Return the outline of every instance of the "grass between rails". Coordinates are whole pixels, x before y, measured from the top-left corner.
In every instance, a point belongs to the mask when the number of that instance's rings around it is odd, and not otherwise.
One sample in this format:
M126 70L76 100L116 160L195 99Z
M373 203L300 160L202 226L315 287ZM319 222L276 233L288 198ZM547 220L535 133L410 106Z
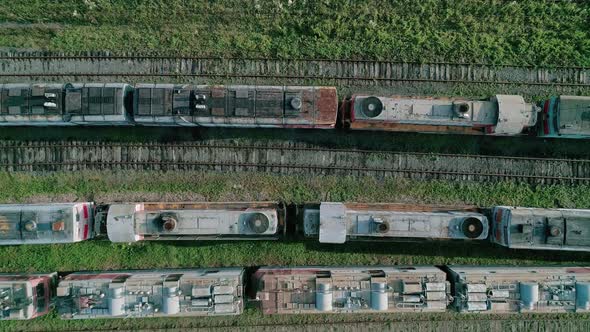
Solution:
M109 50L117 52L146 51L161 54L194 54L198 51L199 55L342 58L373 58L412 61L466 61L542 65L590 65L589 4L585 2L500 1L468 0L447 1L373 0L360 2L347 0L309 1L268 0L252 1L225 0L215 1L204 0L187 2L181 0L159 1L94 0L82 1L68 0L41 5L33 0L0 3L0 20L21 23L57 23L60 28L42 28L31 24L32 34L25 28L10 27L0 31L0 46L68 51Z
M73 172L44 175L0 173L0 202L26 202L94 199L98 201L121 200L282 200L292 203L325 200L362 201L404 201L457 204L465 203L482 205L505 204L551 207L558 205L581 208L590 207L589 186L532 186L509 183L486 184L472 183L402 181L391 179L381 181L369 178L279 176L245 173L226 174L189 172L180 173L132 172ZM95 240L69 245L16 246L0 248L0 271L63 271L113 269L219 266L294 265L457 264L505 264L509 265L554 264L588 264L590 255L537 252L512 251L485 244L431 242L375 244L363 243L334 246L321 245L312 241L167 243L114 244ZM36 331L156 328L178 328L272 324L310 324L354 321L381 322L423 319L437 321L460 320L473 320L480 316L450 314L418 315L358 315L264 316L254 309L248 309L242 316L186 319L100 320L62 321L54 314L28 322L1 322L0 329ZM558 319L588 319L585 315L553 315Z
M510 316L446 313L425 313L373 314L367 315L355 314L275 315L263 315L253 308L248 308L242 315L228 317L168 318L122 319L73 320L69 321L61 320L54 314L30 321L8 321L0 322L0 327L4 327L6 331L82 331L86 330L90 331L154 329L179 329L226 327L227 330L245 326L255 326L256 331L274 330L279 325L290 325L292 329L312 324L323 330L342 329L350 325L365 324L362 328L372 327L382 330L409 331L418 324L422 327L420 331L432 330L437 331L460 326L463 331L474 331L514 329L515 326L528 326ZM588 325L589 314L559 314L529 315L519 315L519 319L538 320L538 324L532 324L545 331L555 328L563 328L564 323L573 328L585 329ZM505 319L498 323L497 319Z
M532 186L510 182L482 183L435 181L419 181L388 178L380 180L372 177L308 176L288 176L242 172L226 173L204 172L134 172L80 171L39 175L24 173L0 173L0 202L21 202L39 199L44 200L55 196L70 199L82 199L99 201L122 200L116 197L122 195L128 199L169 200L186 199L216 201L279 200L289 203L297 203L325 201L392 202L398 201L455 204L473 204L481 206L503 205L514 205L539 207L590 208L589 186L547 185Z

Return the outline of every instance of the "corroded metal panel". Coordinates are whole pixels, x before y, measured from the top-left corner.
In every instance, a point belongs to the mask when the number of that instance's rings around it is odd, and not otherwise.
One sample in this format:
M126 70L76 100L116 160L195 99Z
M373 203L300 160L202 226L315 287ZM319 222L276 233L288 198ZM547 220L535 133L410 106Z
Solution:
M486 216L478 212L472 207L454 207L383 204L329 203L324 201L319 207L307 206L304 211L304 231L306 236L319 236L319 241L325 243L343 243L349 240L379 240L399 238L456 239L476 239L481 240L487 238L489 225Z
M191 86L187 85L137 84L134 99L134 118L137 123L153 125L212 126L235 127L273 127L330 128L335 126L337 111L337 102L336 89L331 87L262 86L233 85L227 86L215 86L203 85ZM170 101L172 112L157 113L153 112L154 95L172 95ZM148 113L147 107L148 103L151 107Z
M240 268L216 268L213 269L153 270L137 271L79 272L67 275L59 283L57 290L57 308L61 317L67 319L110 318L138 318L145 317L237 315L242 313L244 304L243 293L244 270Z
M440 312L445 311L448 303L450 288L446 282L446 274L438 268L418 266L412 267L371 266L369 267L298 267L290 268L276 267L260 268L253 276L256 298L260 303L264 314L319 313L355 313L388 312Z
M556 250L575 251L590 251L590 210L580 209L548 209L499 206L493 209L492 235L491 240L496 243L510 248L521 249Z
M514 135L519 134L527 128L535 125L537 108L530 104L525 103L521 96L509 96L499 95L492 98L488 101L424 97L406 97L402 96L382 97L363 95L355 95L344 104L345 124L354 129L363 129L446 133L479 134L487 133L492 134Z
M225 239L277 239L286 230L284 211L277 203L266 202L222 203L148 203L116 204L110 205L107 220L107 228L109 239L114 242L134 242L142 240L202 240Z
M590 268L584 267L518 267L486 266L448 266L450 280L454 285L454 307L461 312L505 313L532 312L588 312L590 308Z
M57 277L57 273L40 274L28 274L0 274L0 320L10 320L15 319L19 320L30 319L48 314L55 292L55 285Z
M14 204L0 205L0 245L35 244L64 243L76 242L88 239L94 236L93 216L94 212L94 203L59 203L37 204Z

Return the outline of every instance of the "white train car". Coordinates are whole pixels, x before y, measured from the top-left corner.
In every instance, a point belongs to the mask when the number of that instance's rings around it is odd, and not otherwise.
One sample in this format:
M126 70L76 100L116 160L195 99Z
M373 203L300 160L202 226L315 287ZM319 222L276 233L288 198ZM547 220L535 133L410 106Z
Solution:
M286 229L284 211L278 203L271 202L215 203L146 203L114 204L109 207L107 219L107 232L109 239L113 242L133 242L145 240L210 240L223 239L227 240L264 239L277 239L282 236Z
M471 266L448 266L449 279L453 285L454 307L460 312L500 313L551 312L590 312L590 267L539 266L535 267Z
M367 240L433 239L448 240L452 239L471 240L483 240L487 238L489 226L487 217L479 212L474 208L464 207L435 206L376 203L369 204L352 203L322 202L319 206L311 205L304 207L303 226L305 236L319 238L320 243L342 243L355 240Z
M0 205L0 245L40 244L69 243L83 241L94 237L94 203L87 202L79 203L58 203L36 204L10 204Z
M220 268L216 269L153 270L133 271L78 272L67 275L60 281L56 291L58 312L63 319L160 317L237 315L242 313L244 304L243 290L244 268Z

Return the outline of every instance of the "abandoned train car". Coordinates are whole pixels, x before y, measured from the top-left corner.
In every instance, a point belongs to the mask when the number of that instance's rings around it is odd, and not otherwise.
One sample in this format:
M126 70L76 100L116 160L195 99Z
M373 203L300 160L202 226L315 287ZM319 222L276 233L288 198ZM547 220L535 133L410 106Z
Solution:
M460 312L503 313L554 312L588 312L590 308L590 267L558 267L554 266L542 267L522 267L482 266L447 266L450 281L453 286L454 308Z
M417 97L405 97L401 96L383 97L364 95L353 95L342 107L344 113L342 117L345 126L353 129L423 132L468 134L509 135L519 135L534 127L537 120L538 106L525 102L522 96L514 95L497 95L488 100L468 100L445 98Z
M227 240L236 239L240 240L253 239L277 239L286 231L284 210L278 203L268 202L246 202L242 203L151 203L117 204L110 205L106 222L108 238L113 242L134 242L144 240L206 240L223 239Z
M590 209L548 209L498 206L493 208L490 240L494 243L510 248L515 249L560 250L567 251L590 251Z
M55 84L33 83L18 83L16 84L0 84L0 126L46 126L57 125L61 126L82 125L128 125L132 121L129 107L126 103L126 98L133 87L124 83L77 83Z
M88 202L80 203L58 203L36 204L10 204L0 205L0 245L35 244L68 243L83 241L94 237L95 233L94 224L94 214L95 208L94 203Z
M260 268L253 276L252 281L256 290L256 300L260 301L263 314L320 313L407 312L441 312L446 310L449 300L450 288L446 281L446 274L438 268L421 266L412 267L373 266L371 267L295 267L291 268L271 267Z
M35 318L47 314L52 306L55 293L55 286L57 279L57 273L50 273L40 274L34 273L18 274L2 273L0 276L0 320L23 320Z
M335 88L330 87L264 86L252 86L240 85L228 86L153 84L136 84L134 95L134 119L136 124L166 126L202 126L225 127L274 127L297 128L334 128L336 121L337 97Z
M82 272L69 274L60 280L56 291L58 311L61 317L67 319L110 318L127 318L150 317L236 315L242 313L244 304L243 291L244 270L240 268L220 268L218 269L202 269L130 271Z
M543 107L539 121L538 130L538 135L544 137L581 138L590 138L590 97L576 96L555 96L545 101Z
M342 243L353 240L380 240L409 238L436 239L467 239L482 240L487 238L489 226L487 217L477 211L476 207L466 207L462 208L445 206L428 206L396 204L383 204L375 203L371 204L323 202L319 205L307 205L303 213L304 233L306 237L318 238L320 243Z

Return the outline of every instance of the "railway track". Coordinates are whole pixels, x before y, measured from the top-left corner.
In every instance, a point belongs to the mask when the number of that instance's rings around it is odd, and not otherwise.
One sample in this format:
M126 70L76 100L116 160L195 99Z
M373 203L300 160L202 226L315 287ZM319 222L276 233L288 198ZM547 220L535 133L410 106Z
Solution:
M122 170L256 172L287 174L319 174L324 175L388 177L428 180L432 179L488 182L504 180L537 184L565 183L570 184L590 184L590 160L490 156L416 153L346 149L334 149L289 142L269 142L262 144L247 144L223 141L214 141L163 143L152 142L138 143L73 142L1 141L0 146L0 171L32 172L96 170Z
M320 328L325 331L351 331L368 330L417 331L454 331L458 330L465 331L554 331L558 330L564 332L586 330L590 325L590 321L582 319L551 319L539 318L535 319L509 318L494 318L486 317L485 319L443 320L414 319L401 321L392 320L380 321L367 321L357 322L353 321L310 323L305 322L299 323L287 323L273 322L268 324L240 325L239 330L256 331L316 331ZM191 331L210 330L227 331L236 329L236 325L197 327L149 327L117 328L116 331ZM70 332L81 332L91 330L76 328L71 330L67 328L59 331ZM111 328L100 329L92 328L93 331L113 331Z
M283 59L251 59L196 57L171 57L140 55L119 56L106 54L90 55L73 55L18 53L0 53L0 78L39 78L46 79L123 78L159 78L246 79L260 81L284 81L290 84L310 84L316 81L320 81L325 84L333 84L354 86L371 85L386 86L398 83L458 83L512 85L547 86L570 88L590 88L590 68L580 67L562 67L542 68L527 66L440 62L436 63L415 63L369 60Z

